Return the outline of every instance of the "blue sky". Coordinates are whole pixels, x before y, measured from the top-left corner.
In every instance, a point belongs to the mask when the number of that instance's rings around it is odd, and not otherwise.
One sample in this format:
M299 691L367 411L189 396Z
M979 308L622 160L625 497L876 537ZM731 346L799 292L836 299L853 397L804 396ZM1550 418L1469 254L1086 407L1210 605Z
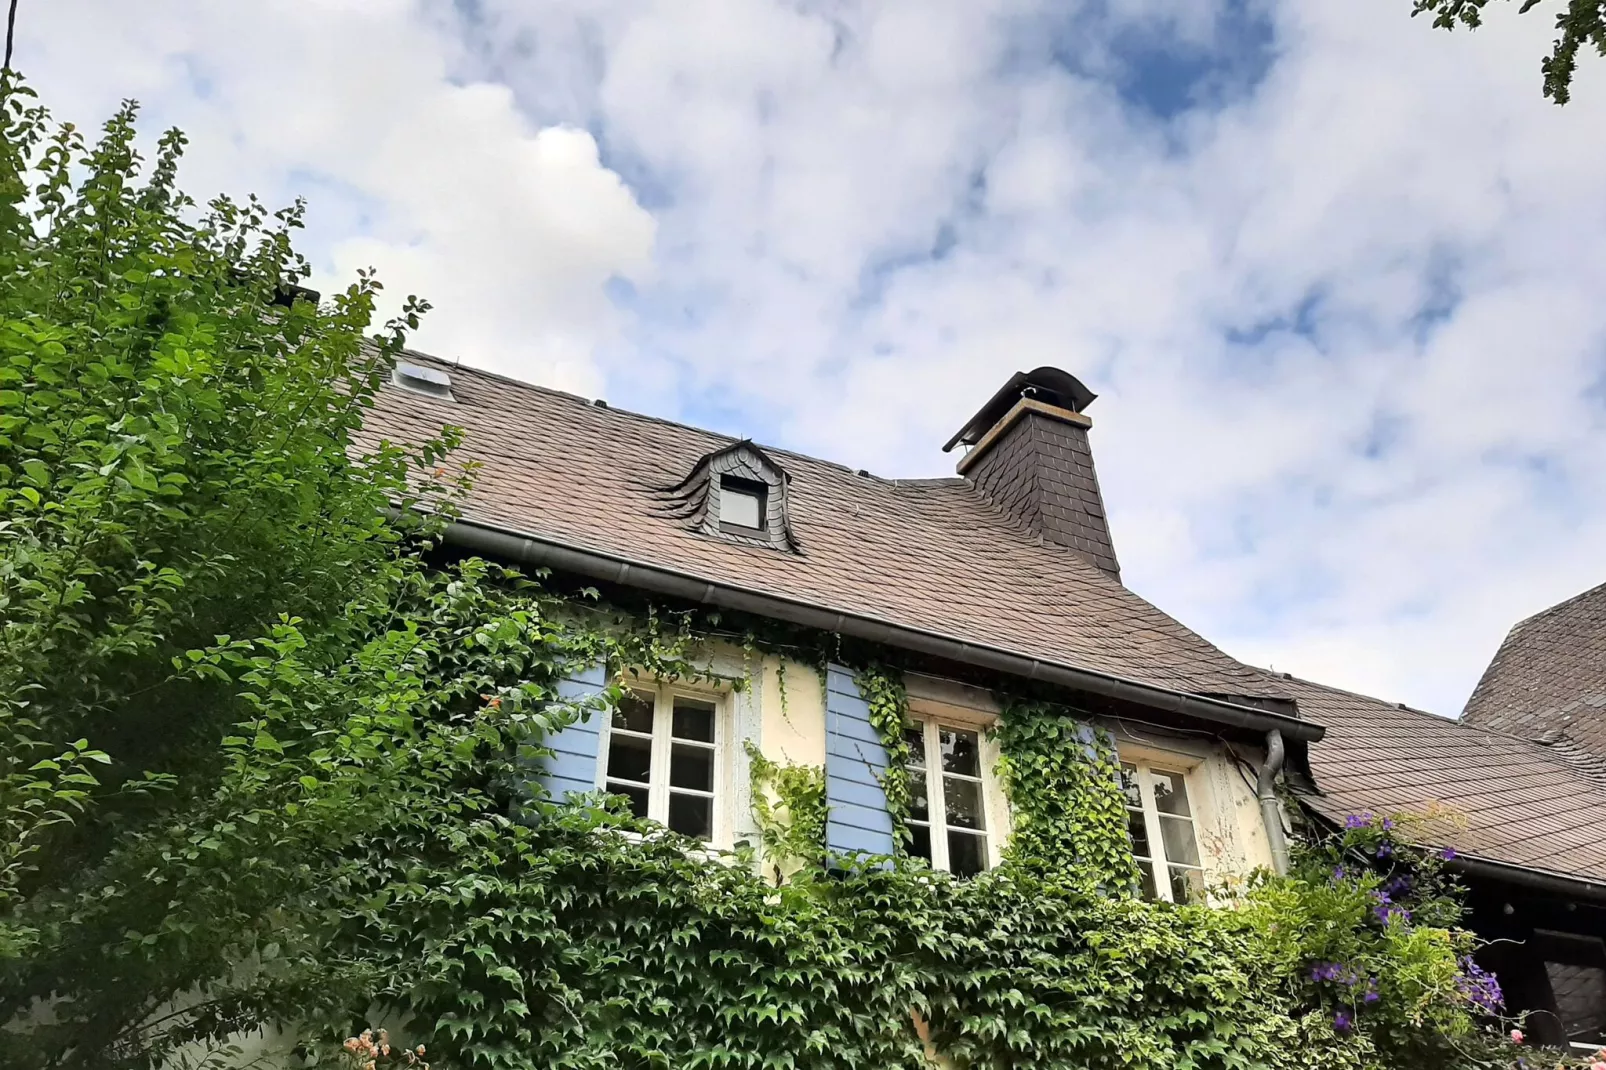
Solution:
M22 2L17 60L61 116L92 125L125 95L143 100L151 128L178 122L192 134L186 187L312 199L306 245L325 289L374 264L396 297L418 291L436 303L419 346L513 375L902 477L950 473L940 445L1011 371L1055 363L1096 390L1094 445L1127 583L1241 658L1454 714L1509 624L1606 577L1606 150L1606 65L1585 64L1572 105L1556 110L1538 92L1547 16L1498 11L1478 34L1435 32L1401 0L582 0L333 0L236 6L190 0Z

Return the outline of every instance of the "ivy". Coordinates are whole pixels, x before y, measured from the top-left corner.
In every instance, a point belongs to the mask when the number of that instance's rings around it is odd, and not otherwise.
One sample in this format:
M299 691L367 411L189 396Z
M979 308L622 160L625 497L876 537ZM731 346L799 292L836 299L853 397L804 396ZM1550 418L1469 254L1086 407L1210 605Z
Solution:
M912 785L908 767L914 756L905 731L909 726L907 693L900 673L880 663L869 663L855 670L855 682L869 709L870 722L880 738L887 755L887 768L878 776L894 830L894 856L900 858L904 856L912 839L907 823L912 797Z
M813 873L824 865L826 827L828 816L825 771L823 767L777 763L768 758L750 741L744 741L744 749L749 761L753 816L758 826L764 859L773 866L777 884L787 871Z
M1097 725L1074 719L1068 709L1048 703L1013 698L1007 699L994 732L1000 748L999 773L1011 803L1013 831L1007 853L1024 864L1081 874L1102 887L1120 889L1135 888L1137 876L1128 839L1126 806L1119 782L1119 766L1115 745L1108 732Z

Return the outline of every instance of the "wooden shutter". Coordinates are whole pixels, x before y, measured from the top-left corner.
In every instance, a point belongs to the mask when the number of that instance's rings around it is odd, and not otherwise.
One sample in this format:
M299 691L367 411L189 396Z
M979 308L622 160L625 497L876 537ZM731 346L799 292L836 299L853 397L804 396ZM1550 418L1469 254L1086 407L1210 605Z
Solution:
M852 672L834 663L827 670L826 710L827 728L827 799L829 806L826 847L833 857L856 854L891 855L894 849L893 827L879 778L887 766L887 753L869 718L869 708L856 685Z
M603 711L587 708L576 721L546 737L544 744L555 752L545 760L545 765L538 777L552 801L562 801L568 795L596 791ZM557 690L561 699L572 702L584 700L598 695L606 686L605 666L598 664L582 671L573 672L559 682Z

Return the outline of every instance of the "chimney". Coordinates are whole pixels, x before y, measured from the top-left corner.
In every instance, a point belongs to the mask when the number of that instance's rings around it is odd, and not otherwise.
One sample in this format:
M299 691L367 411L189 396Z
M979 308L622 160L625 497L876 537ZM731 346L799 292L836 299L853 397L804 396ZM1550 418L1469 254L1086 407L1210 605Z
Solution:
M1096 396L1073 376L1056 368L1042 367L1028 373L1017 372L944 447L945 453L960 444L968 447L956 470L988 497L1045 540L1071 549L1119 582L1119 567L1108 527L1088 436L1092 421L1084 413Z

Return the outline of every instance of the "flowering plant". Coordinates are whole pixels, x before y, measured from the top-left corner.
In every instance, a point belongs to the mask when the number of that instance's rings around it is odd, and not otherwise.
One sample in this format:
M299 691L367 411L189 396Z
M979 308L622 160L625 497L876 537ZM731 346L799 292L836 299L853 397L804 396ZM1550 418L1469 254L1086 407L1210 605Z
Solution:
M357 1035L345 1039L338 1054L338 1065L344 1070L383 1070L390 1067L412 1067L418 1070L429 1070L430 1064L424 1060L426 1049L422 1043L413 1048L392 1045L387 1029L366 1029Z

